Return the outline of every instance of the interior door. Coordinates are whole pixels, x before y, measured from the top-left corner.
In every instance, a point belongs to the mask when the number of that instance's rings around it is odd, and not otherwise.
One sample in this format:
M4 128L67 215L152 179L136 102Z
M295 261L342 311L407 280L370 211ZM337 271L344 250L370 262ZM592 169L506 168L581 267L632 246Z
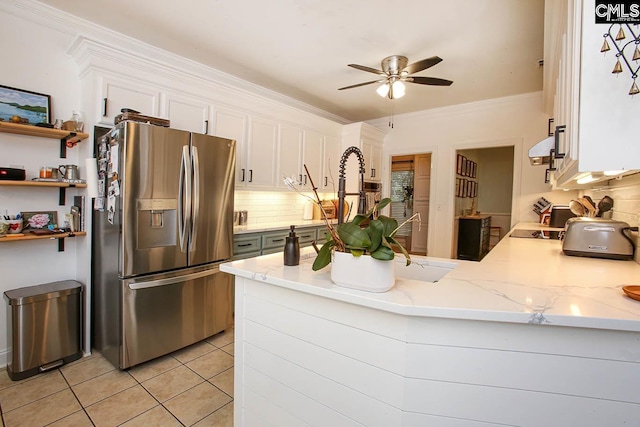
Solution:
M420 154L415 156L414 163L414 192L413 213L420 213L421 219L421 224L412 223L411 248L412 252L427 254L428 223L429 215L430 185L431 154Z
M235 162L236 144L233 140L198 134L192 134L191 138L192 152L192 159L194 172L192 222L189 237L190 244L188 261L189 265L197 265L215 261L230 259L233 252L233 219Z

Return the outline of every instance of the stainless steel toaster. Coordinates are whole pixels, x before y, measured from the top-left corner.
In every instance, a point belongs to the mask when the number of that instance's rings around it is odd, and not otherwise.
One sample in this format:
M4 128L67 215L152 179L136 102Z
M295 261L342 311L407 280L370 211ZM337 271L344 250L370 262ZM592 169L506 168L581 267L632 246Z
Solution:
M562 248L564 254L574 256L581 256L613 259L628 260L633 259L634 251L635 247L631 238L628 234L630 227L626 222L607 219L579 217L567 219Z

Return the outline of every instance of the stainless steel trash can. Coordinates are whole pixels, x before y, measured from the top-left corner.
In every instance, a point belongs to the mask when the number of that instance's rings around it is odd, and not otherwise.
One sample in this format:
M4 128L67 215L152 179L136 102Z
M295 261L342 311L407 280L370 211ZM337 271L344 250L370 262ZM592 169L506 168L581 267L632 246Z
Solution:
M23 379L76 360L82 356L82 341L83 285L77 281L65 280L5 291L4 295L9 305L7 312L7 335L10 348L7 367L8 376L14 381Z

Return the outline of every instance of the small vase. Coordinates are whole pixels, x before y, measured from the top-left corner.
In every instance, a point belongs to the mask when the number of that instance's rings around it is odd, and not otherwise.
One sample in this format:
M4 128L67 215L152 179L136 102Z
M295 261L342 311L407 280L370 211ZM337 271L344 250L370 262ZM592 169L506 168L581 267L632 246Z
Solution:
M369 255L364 255L356 257L350 253L338 252L334 251L332 255L331 270L331 280L338 286L372 292L386 292L394 286L395 282L395 260L381 261L373 258Z

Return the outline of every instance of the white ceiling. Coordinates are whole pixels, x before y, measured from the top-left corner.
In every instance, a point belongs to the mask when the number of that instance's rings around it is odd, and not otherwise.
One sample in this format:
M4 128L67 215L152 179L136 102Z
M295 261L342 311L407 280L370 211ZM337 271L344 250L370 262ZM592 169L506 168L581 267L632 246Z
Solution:
M544 0L406 0L402 2L371 0L190 0L179 2L172 0L111 0L107 1L39 0L44 3L95 23L283 94L351 121L362 121L427 109L542 90L542 69L537 62L543 58L543 22ZM378 96L373 85L338 91L342 87L376 79L376 75L348 67L352 63L380 69L380 60L389 55L406 55L411 63L432 56L442 57L442 63L414 75L436 77L455 81L451 87L442 87L408 84L406 96L396 101Z

